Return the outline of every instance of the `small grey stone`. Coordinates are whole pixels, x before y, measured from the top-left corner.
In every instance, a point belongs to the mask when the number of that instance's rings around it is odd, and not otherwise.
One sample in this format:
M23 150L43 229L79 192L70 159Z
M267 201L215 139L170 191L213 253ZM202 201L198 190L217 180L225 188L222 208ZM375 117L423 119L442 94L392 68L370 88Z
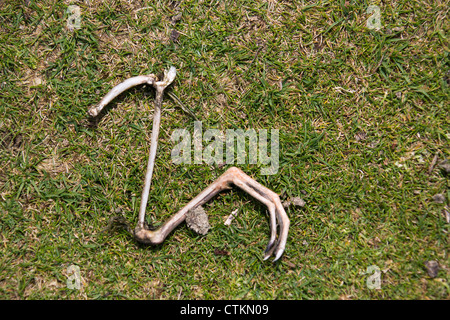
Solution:
M292 205L302 207L304 207L306 203L304 200L299 197L292 197L287 200L282 202L283 207L286 208L287 208Z
M290 200L292 200L292 204L296 206L304 207L306 203L304 200L298 197L295 197Z
M438 262L433 260L429 261L426 261L425 264L426 269L428 274L431 278L435 278L437 275L440 268Z
M437 194L432 197L434 202L439 203L444 203L445 201L445 196L442 194Z
M203 207L200 206L190 211L187 213L186 220L187 226L196 232L202 235L206 235L210 228L208 217Z

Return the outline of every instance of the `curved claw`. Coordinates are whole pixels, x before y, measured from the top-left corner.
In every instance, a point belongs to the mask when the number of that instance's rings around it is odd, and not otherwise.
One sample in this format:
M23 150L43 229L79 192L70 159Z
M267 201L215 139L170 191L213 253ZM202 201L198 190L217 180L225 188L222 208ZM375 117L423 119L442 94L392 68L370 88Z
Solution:
M271 255L275 255L274 261L278 260L282 255L285 249L290 223L289 219L285 211L277 194L257 182L247 175L241 170L235 167L230 168L215 181L194 198L188 204L169 219L163 226L156 230L148 230L139 224L135 231L135 237L137 241L149 244L158 244L162 242L173 229L185 220L188 212L205 203L218 193L226 189L230 189L230 183L235 185L255 198L267 206L270 217L270 225L271 233L268 246L265 251L264 260L268 259ZM279 232L277 236L277 222L279 227Z
M230 168L229 170L233 169L237 170L233 183L263 203L268 207L270 217L271 235L268 246L265 251L264 260L267 260L275 252L275 257L274 261L278 260L284 252L287 240L290 222L288 217L281 203L279 196L271 190L263 186L253 179L237 168ZM276 235L277 221L279 226L279 232L277 240Z

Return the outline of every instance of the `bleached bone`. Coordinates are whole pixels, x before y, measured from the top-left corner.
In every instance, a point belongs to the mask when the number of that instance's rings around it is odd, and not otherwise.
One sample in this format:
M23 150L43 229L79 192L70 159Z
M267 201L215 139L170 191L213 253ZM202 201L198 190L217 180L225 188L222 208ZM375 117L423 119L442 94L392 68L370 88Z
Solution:
M88 112L91 116L97 116L106 105L123 92L134 86L142 84L149 84L156 88L155 108L153 120L153 127L151 137L151 142L147 167L139 212L138 225L143 227L145 218L145 212L147 204L156 154L159 131L160 128L161 112L163 93L166 87L172 83L176 75L176 68L172 66L169 70L164 72L164 77L162 81L157 81L156 76L152 74L145 76L138 76L130 78L119 84L109 91L97 106L92 107Z
M133 77L128 79L111 89L99 103L99 104L93 107L88 111L89 115L94 117L98 115L104 107L110 103L113 99L125 91L132 87L143 84L148 84L153 85L156 79L155 75L151 74L146 76L139 76Z
M216 180L200 193L185 206L165 222L161 227L156 230L149 230L142 226L137 226L134 232L135 238L140 242L150 244L158 244L162 243L171 231L182 222L185 220L188 212L195 209L208 201L218 193L225 190L230 189L233 184L238 187L267 206L270 218L270 228L271 230L269 243L265 251L264 260L268 259L272 254L276 255L274 261L278 260L283 253L286 245L290 222L277 194L260 184L237 167L231 167ZM279 233L277 238L277 222L279 227Z

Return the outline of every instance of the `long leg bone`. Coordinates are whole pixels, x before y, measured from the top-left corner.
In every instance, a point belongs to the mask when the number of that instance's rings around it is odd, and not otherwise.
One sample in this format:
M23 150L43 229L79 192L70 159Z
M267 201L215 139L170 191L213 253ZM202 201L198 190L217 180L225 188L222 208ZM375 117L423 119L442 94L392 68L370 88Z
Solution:
M139 213L138 226L144 227L145 214L151 182L157 148L157 144L159 132L161 115L161 108L164 89L172 83L176 75L176 69L172 67L167 71L165 71L163 81L157 81L157 78L152 74L145 76L139 76L128 79L116 86L102 99L98 105L91 108L88 112L91 116L97 116L106 105L123 92L134 86L146 83L152 85L156 88L155 109L153 120L153 127L151 137L151 143L147 168Z
M174 79L176 75L176 69L172 67L165 73L163 81L160 81L153 83L156 88L155 111L153 121L153 127L152 131L150 151L147 169L140 207L138 223L139 226L144 226L145 212L148 200L149 191L151 183L152 175L157 148L157 143L159 132L161 113L161 109L163 93L165 89Z
M247 175L241 170L233 166L223 174L193 199L184 207L175 214L157 230L149 230L142 226L138 225L134 232L135 239L140 242L148 244L157 244L162 243L171 231L182 222L185 220L188 212L205 203L218 193L224 190L230 189L232 184L238 187L266 205L269 211L271 234L269 242L265 251L264 260L268 259L272 254L276 255L274 261L278 260L283 253L286 245L290 222L277 194L257 182ZM279 226L279 233L277 238L277 221Z

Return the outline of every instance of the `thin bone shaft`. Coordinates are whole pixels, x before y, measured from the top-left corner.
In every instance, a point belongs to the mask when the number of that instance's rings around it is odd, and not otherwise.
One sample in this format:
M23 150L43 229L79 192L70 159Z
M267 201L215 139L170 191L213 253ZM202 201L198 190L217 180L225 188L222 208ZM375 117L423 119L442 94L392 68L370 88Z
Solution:
M111 102L112 100L123 92L134 86L147 83L148 84L153 84L155 77L154 75L147 75L145 76L138 76L130 78L117 85L109 91L99 103L99 104L91 108L88 112L93 117L97 116L105 106Z
M145 180L144 184L144 188L142 194L137 226L138 229L142 229L144 226L146 209L151 182L153 171L156 155L160 123L162 102L163 95L165 88L172 83L176 75L176 71L175 67L171 67L168 71L165 71L163 81L152 82L153 86L156 88L155 111L153 122L153 127L152 131L151 144Z
M161 118L161 107L164 88L158 87L157 86L157 90L155 102L155 108L154 112L152 132L151 137L151 143L148 162L143 191L142 194L138 219L138 226L143 228L145 219L146 207L147 206L149 193L155 161L157 149L157 143L159 134Z

